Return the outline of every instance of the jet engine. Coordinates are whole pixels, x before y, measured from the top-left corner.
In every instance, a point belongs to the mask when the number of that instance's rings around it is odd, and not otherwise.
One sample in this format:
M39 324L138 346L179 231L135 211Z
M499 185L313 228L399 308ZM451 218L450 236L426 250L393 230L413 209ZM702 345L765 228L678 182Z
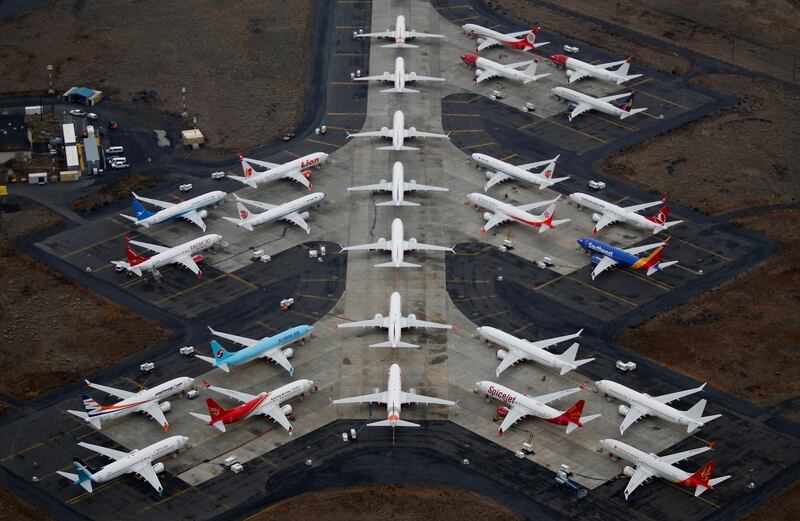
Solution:
M509 353L501 349L498 349L496 353L497 358L501 360L504 360L508 354Z
M388 72L384 72L382 76L383 76L383 81L391 82L392 81L391 76L392 75Z
M408 129L410 133L416 132L416 128L415 127L411 127Z
M598 256L592 256L590 259L591 263L595 265L599 264L600 263L602 259Z
M385 248L386 243L386 239L382 237L378 239L378 244L380 248Z
M204 218L205 218L208 216L208 212L204 209L198 211L197 214L201 219Z
M415 185L417 183L416 180L411 180L407 182L410 184Z
M307 179L311 178L312 172L311 170L307 170L303 172L302 171L302 175Z
M487 179L491 179L495 174L494 172L486 171L486 173L485 174Z
M484 71L476 68L475 73L476 78L478 76L479 76L484 73Z
M593 213L592 215L592 219L594 222L598 222L601 220L602 216L602 215L597 213Z
M299 215L304 219L309 219L310 215L310 213L306 211L307 212L303 212Z
M565 72L566 76L569 78L571 78L573 76L574 72L573 70L567 69Z
M164 401L159 404L159 408L164 412L169 412L171 409L171 402L169 401Z
M627 415L629 411L629 407L624 405L619 405L618 409L618 413L621 415Z
M416 394L416 389L412 387L410 388L409 389L409 393L414 394Z
M287 359L292 358L294 354L294 352L292 348L285 348L287 349L283 349L282 352Z
M497 415L501 417L506 417L510 411L509 410L506 406L500 405L497 409Z
M483 215L483 218L487 221L491 220L493 216L493 214L489 212L485 212Z
M410 238L408 241L409 249L416 249L417 241L415 238Z
M381 390L379 388L375 387L373 389L373 394L376 394L381 392Z
M284 414L284 415L288 416L292 415L293 411L293 407L289 404L287 404L283 406L282 405L281 410Z
M192 259L196 262L194 263L199 263L203 261L204 257L200 254L197 254L192 257Z
M416 320L416 315L414 314L409 314L408 316L408 320L412 321Z
M380 181L380 185L381 184L388 182L384 179L381 179Z
M165 468L164 464L159 462L153 465L153 469L156 474L164 473L165 469Z
M385 126L381 128L381 132L388 132L388 127L385 127Z
M625 466L623 470L623 473L626 477L630 477L629 478L633 476L636 470L629 466Z
M383 318L382 314L378 313L379 314L375 314L374 319L375 321L379 321L383 319Z

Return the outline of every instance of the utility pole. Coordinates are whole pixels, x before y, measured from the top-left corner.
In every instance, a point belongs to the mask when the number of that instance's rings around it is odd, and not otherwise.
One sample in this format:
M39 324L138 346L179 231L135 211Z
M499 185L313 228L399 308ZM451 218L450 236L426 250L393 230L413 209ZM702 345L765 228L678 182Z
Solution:
M181 87L182 96L183 110L181 114L182 118L187 118L188 114L186 106L186 87Z
M54 93L52 77L52 72L54 68L53 64L48 64L46 68L47 68L49 79L49 86L48 93L49 95L53 95Z

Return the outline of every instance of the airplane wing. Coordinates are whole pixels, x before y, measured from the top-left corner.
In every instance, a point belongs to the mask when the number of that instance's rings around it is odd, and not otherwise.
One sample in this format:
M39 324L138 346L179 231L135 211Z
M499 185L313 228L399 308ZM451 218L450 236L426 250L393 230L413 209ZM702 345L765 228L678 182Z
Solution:
M338 328L345 328L368 327L388 327L388 318L382 318L378 320L374 319L359 321L341 323L336 326Z
M163 492L163 488L150 461L145 461L130 470L141 476L145 480L160 494Z
M360 33L353 36L356 38L372 37L385 38L396 38L396 31L382 31L384 32L364 33Z
M542 349L546 349L552 346L568 340L571 340L578 337L582 334L583 329L574 334L567 335L534 342L528 342L531 346Z
M401 392L401 404L409 404L413 403L426 404L453 405L455 402L448 400L432 397L406 392Z
M403 185L403 191L433 191L448 192L451 190L448 188L440 187L420 184L416 183L409 183L405 182Z
M516 423L524 418L528 413L519 406L511 406L511 408L504 419L499 429L501 435L505 432Z
M483 37L483 41L477 46L477 51L479 52L490 47L495 46L501 44L498 41L491 38L485 37Z
M161 253L168 250L170 248L140 241L130 240L129 242L132 244L149 249L154 252Z
M154 199L147 198L139 196L133 193L135 199L157 206L164 209L169 208L176 205L173 203L171 203Z
M278 207L275 205L258 201L245 199L240 197L234 193L234 198L238 201L263 210L268 210Z
M280 348L275 348L267 351L260 355L259 358L266 358L271 360L282 367L291 375L293 375L294 371L293 367L289 361L286 356Z
M396 75L394 74L390 74L388 75L370 76L353 78L353 81L387 81L394 82Z
M667 463L672 465L687 459L701 453L711 450L713 448L710 444L703 447L698 448L680 452L668 455L660 456L659 455L659 459Z
M608 102L627 97L632 94L630 93L632 92L627 92L625 93L607 96L602 98L599 98L600 101L603 101Z
M612 67L619 66L625 63L626 63L627 60L621 60L623 61L607 62L609 63L599 64L595 65L595 67L604 69L608 69Z
M495 226L510 220L506 215L502 214L495 213L483 226L484 231L488 231Z
M508 64L505 66L515 69L517 69L529 66L530 64L534 62L534 60L525 60L527 61L512 63L513 64Z
M644 466L638 465L636 469L627 486L624 492L626 498L639 486L645 481L655 475L651 470Z
M431 77L418 75L414 74L413 78L408 78L409 81L427 81L442 82L446 81L445 78Z
M500 76L497 72L490 70L484 70L475 80L476 83L479 83L485 80Z
M581 387L576 387L574 388L568 389L535 397L532 398L537 401L545 404L559 399L581 391Z
M77 444L82 447L95 452L102 455L114 460L118 460L123 458L129 454L128 452L121 451L100 446L84 442L81 442Z
M656 243L625 249L624 251L631 254L636 255L645 251L649 251L650 250L666 244L665 242Z
M624 209L629 211L636 212L658 205L663 204L664 200L657 201L624 207Z
M268 170L282 166L281 164L274 163L265 161L248 158L242 158L243 161L257 165L263 167Z
M377 131L371 131L355 133L348 133L347 136L348 138L359 137L382 137L391 138L392 136L389 130L385 131L381 130Z
M257 343L259 341L257 340L244 337L230 334L213 330L210 326L208 328L213 335L226 339L247 347L251 346Z
M603 214L599 221L596 224L594 228L595 232L599 231L605 227L617 221L614 215Z
M405 137L410 138L434 138L449 139L449 136L443 134L427 132L415 130L404 130Z
M292 435L293 429L288 419L281 409L282 408L274 406L260 413L273 419Z
M525 36L531 32L531 30L529 29L525 29L527 30L510 33L505 34L506 37L513 38L518 38L522 36Z
M603 256L597 265L592 272L592 278L595 278L601 273L607 269L617 264L612 258Z
M119 398L124 400L125 399L132 397L135 393L102 385L98 384L85 380L85 383L90 387L107 393L111 395Z
M381 250L391 251L391 240L387 240L383 246L379 243L371 243L367 244L344 247L341 251L347 251L370 250Z
M298 212L295 212L284 216L283 219L292 223L303 229L307 234L310 233L310 227L303 218Z
M702 391L705 385L698 388L690 389L662 395L653 397L653 399L657 400L662 403L667 404L673 401L698 392Z
M429 251L448 251L453 252L453 249L450 247L446 247L421 243L417 242L412 249L408 241L404 241L404 249L408 251L410 250Z
M189 212L182 215L181 218L185 219L199 227L201 230L205 231L206 227L205 223L199 215L197 211L193 210Z
M387 401L386 392L379 392L376 393L345 398L338 399L331 402L334 404L362 403L386 403Z
M404 321L403 327L433 328L438 329L452 329L453 326L449 324L445 324L415 319L413 320L406 318Z
M642 417L646 415L647 411L640 407L636 405L631 405L628 412L625 417L620 427L620 433L622 434L632 425Z
M583 113L589 111L594 107L586 103L578 103L571 113L570 112L569 119L571 120Z
M153 402L145 408L140 411L150 416L159 423L165 431L169 428L169 424L163 412L158 403Z
M310 181L303 175L303 173L298 170L297 171L293 171L286 174L285 177L289 179L293 180L301 184L306 188L310 189L311 185Z
M568 83L571 84L582 79L589 77L591 75L587 72L574 70L568 79Z
M526 356L518 351L514 350L509 350L505 357L497 368L496 371L496 376L500 377L499 376L503 371L517 363L527 358Z
M199 266L196 263L191 255L186 254L181 256L177 257L173 260L174 263L178 263L184 265L196 275L201 274Z
M207 386L208 389L230 397L234 399L243 403L251 400L257 397L256 396L241 392L218 387L214 386Z
M347 191L378 191L376 190L391 191L393 186L388 182L387 182L369 185L365 185L350 187L347 188Z
M528 170L539 167L548 165L555 162L560 158L560 154L555 157L555 158L547 160L539 161L525 164L517 165L517 168Z
M414 31L406 31L406 38L443 38L443 35L420 32Z
M486 191L493 186L498 183L511 179L511 177L505 174L499 172L495 172L494 174L485 185L484 190Z
M546 207L555 202L559 200L560 196L554 199L521 205L515 208L524 211L528 211L539 208Z

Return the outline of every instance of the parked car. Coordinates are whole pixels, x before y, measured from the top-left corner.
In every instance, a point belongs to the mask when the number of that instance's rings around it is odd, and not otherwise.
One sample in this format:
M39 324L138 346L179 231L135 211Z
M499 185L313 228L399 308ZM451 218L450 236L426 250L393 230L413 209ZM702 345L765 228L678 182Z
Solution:
M85 111L78 109L74 109L69 111L69 113L74 116L78 116L81 117L86 116L87 113Z
M94 113L90 112L86 114L86 117L89 119L95 120L99 118L98 117L96 113Z

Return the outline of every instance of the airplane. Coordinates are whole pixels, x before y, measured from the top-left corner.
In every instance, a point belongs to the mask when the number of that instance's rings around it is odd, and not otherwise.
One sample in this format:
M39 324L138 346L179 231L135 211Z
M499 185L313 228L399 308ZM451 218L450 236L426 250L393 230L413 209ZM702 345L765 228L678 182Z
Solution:
M493 327L484 326L477 328L477 333L486 340L504 347L509 351L498 350L497 355L502 361L496 370L497 378L506 369L523 360L531 360L547 367L559 369L561 376L580 366L595 360L595 358L576 360L578 348L578 343L574 343L563 353L559 355L548 352L547 348L562 342L576 338L582 333L582 329L574 334L532 342L514 336Z
M539 228L539 233L570 221L569 219L554 220L555 207L560 195L554 199L515 207L509 204L479 193L471 193L466 198L480 208L490 210L482 215L487 222L481 230L484 234L493 227L507 221L516 221L528 226ZM535 216L528 211L543 206L548 206L543 214Z
M619 405L619 413L625 417L620 427L620 435L624 434L625 430L644 416L655 416L672 423L687 426L687 433L691 433L709 422L722 416L721 414L702 416L707 401L703 399L686 411L682 411L668 405L672 401L700 392L705 388L705 383L697 388L656 396L651 396L634 390L615 382L607 380L596 381L596 388L607 396L611 396L629 404L628 406Z
M569 83L571 84L583 78L592 77L599 79L613 82L619 85L631 80L642 76L642 74L627 75L632 60L631 56L625 60L595 65L572 58L565 55L557 54L550 57L551 61L558 67L564 68ZM611 67L619 67L612 71Z
M237 343L246 347L236 352L229 352L215 340L211 341L214 357L195 355L195 357L205 361L229 373L231 368L259 358L265 358L278 364L286 370L292 377L294 373L294 369L288 359L293 356L293 349L282 350L288 345L303 340L312 333L314 328L308 325L299 325L282 332L271 337L267 336L258 340L217 331L208 326L211 334Z
M341 251L372 250L381 250L391 252L392 261L375 265L375 267L393 267L397 268L406 267L420 267L420 265L403 261L405 251L421 251L425 250L436 251L447 251L454 253L453 248L419 243L414 237L408 240L404 240L403 224L401 218L395 218L392 223L391 232L391 239L387 241L385 238L381 237L377 243L372 243L347 247L343 247Z
M690 473L677 468L674 464L712 449L714 444L713 442L706 446L668 455L649 454L617 440L611 439L602 439L599 443L602 448L606 449L609 453L634 464L636 468L626 467L622 472L631 479L624 492L626 500L637 487L652 477L658 477L689 488L694 487L696 497L731 477L730 475L715 478L711 478L715 465L714 461L709 462L694 473Z
M384 72L383 75L377 76L355 77L353 81L382 81L394 83L394 87L379 91L385 93L418 93L418 90L410 89L405 86L406 82L422 82L426 81L441 82L445 82L444 78L431 77L418 75L414 72L406 73L404 66L404 59L398 56L395 61L395 73Z
M135 449L129 452L112 449L80 441L78 445L114 460L114 461L95 471L76 457L73 462L77 474L60 471L56 473L73 481L73 484L79 485L90 494L93 490L92 483L98 484L108 482L125 474L135 474L145 480L158 492L160 497L163 493L163 488L157 475L165 470L164 463L153 464L153 462L181 449L188 443L189 438L182 436L172 436L141 449Z
M207 229L203 220L207 215L206 207L215 206L226 197L227 193L220 191L213 191L179 203L173 203L142 197L133 192L134 200L132 204L136 216L134 217L123 214L119 215L145 228L168 221L181 218L186 220L200 227L203 232ZM158 206L161 210L154 212L148 210L139 202L141 201Z
M241 198L234 194L238 213L240 218L234 218L223 215L223 219L251 231L255 226L280 220L285 220L302 228L306 233L310 235L310 226L304 221L310 217L310 213L304 210L320 204L325 198L325 194L321 192L316 192L280 205L275 205ZM244 203L265 210L254 215Z
M413 180L404 183L404 168L402 162L396 161L393 166L391 183L383 179L378 184L357 186L347 188L347 191L391 191L392 195L392 200L379 203L375 206L419 206L418 203L409 202L404 200L404 191L429 191L450 192L449 188L438 187L420 184Z
M472 53L466 53L461 56L462 61L467 65L475 67L475 83L479 83L485 80L497 77L502 77L526 84L550 75L550 73L535 75L539 60L530 60L509 64L503 64L486 59ZM524 70L518 70L524 68Z
M518 393L504 386L488 381L480 381L475 384L478 390L511 406L510 410L502 408L505 413L505 417L499 429L499 435L502 436L513 425L528 415L532 415L557 425L565 425L567 434L602 415L581 416L585 401L580 399L564 413L546 404L581 391L585 384L578 387L534 397Z
M664 247L670 239L657 243L624 249L617 248L593 239L583 237L576 241L581 247L592 255L591 262L596 265L591 275L593 281L600 273L613 266L621 266L636 270L647 270L646 274L649 276L679 262L675 261L661 262ZM638 254L655 248L657 249L644 258L639 257Z
M442 134L418 131L413 126L406 130L404 126L404 113L401 111L395 111L393 118L393 127L390 129L386 127L382 127L380 131L370 131L350 134L352 133L347 132L347 138L364 137L378 137L387 138L392 140L392 145L380 147L376 150L392 150L396 151L405 150L418 150L418 148L403 145L404 139L413 138L429 138L450 139L448 135Z
M386 32L363 33L358 33L354 34L354 38L379 38L394 39L396 43L382 45L383 48L416 48L419 46L406 43L406 40L417 38L443 38L443 35L418 32L411 30L405 28L405 16L399 15L396 20L396 25L394 30L388 28Z
M572 102L568 106L569 113L568 117L570 121L587 111L594 110L616 117L622 120L627 118L635 114L649 110L646 108L632 108L635 95L635 91L598 98L563 87L554 87L551 91L559 98ZM613 101L623 99L622 103L616 104L612 103Z
M552 159L519 165L514 165L487 155L474 152L469 158L479 166L487 169L486 176L488 180L484 188L485 193L490 188L495 185L512 179L538 185L540 190L547 188L559 182L569 179L568 177L553 178L556 162L560 158L560 154ZM533 173L529 170L540 167L545 167L541 172Z
M290 179L303 185L310 191L313 187L309 180L311 173L310 167L319 167L328 159L329 155L321 152L316 152L282 164L272 163L243 157L240 153L238 156L245 176L228 175L228 177L255 188L259 185L283 178ZM252 165L257 165L267 170L255 171Z
M209 415L192 412L189 414L226 433L225 425L235 423L257 415L270 417L283 427L292 436L293 429L287 417L291 415L293 411L291 404L282 406L281 403L302 395L306 392L314 389L314 381L306 379L302 379L288 383L271 392L262 392L257 395L253 395L210 385L207 381L202 382L208 389L233 398L243 404L230 409L225 409L211 398L206 399Z
M111 261L113 265L120 267L141 277L144 271L156 271L161 267L174 263L189 269L200 278L202 278L202 272L197 264L203 260L203 256L197 253L211 247L223 238L218 234L208 234L174 247L168 247L127 239L126 254L129 261ZM131 249L130 244L146 248L157 253L151 257L146 257Z
M667 202L666 196L658 201L622 207L587 194L581 193L573 193L568 197L580 207L585 207L596 213L592 214L592 219L596 224L593 230L595 234L605 227L616 222L623 222L652 232L654 235L671 227L683 222L682 220L667 222L666 220L670 210L669 206L664 206L655 216L644 216L637 214L642 210Z
M402 391L401 381L402 379L400 366L395 363L390 366L387 391L352 397L333 400L331 404L372 403L379 403L386 404L387 414L387 419L365 424L371 427L380 427L389 426L393 428L398 427L419 427L419 424L406 421L400 419L401 405L416 403L454 406L457 402L416 394L413 388L406 392Z
M122 400L112 405L101 405L87 394L82 395L85 411L68 410L67 412L91 424L95 429L100 430L103 422L125 416L137 412L143 413L151 417L161 425L166 433L170 427L164 413L171 409L169 402L159 403L160 401L178 393L192 389L195 379L187 377L179 377L158 385L152 388L141 390L135 393L98 384L85 380L86 385L92 388L103 391Z
M474 24L464 24L461 29L469 35L476 38L478 44L476 53L490 47L498 45L503 45L523 51L527 51L544 46L550 42L535 43L536 36L542 28L539 26L532 28L534 29L505 34Z
M341 323L336 325L337 328L376 327L388 329L388 341L370 345L370 347L413 348L418 348L418 345L413 344L401 341L402 328L415 328L420 327L424 328L453 329L452 325L420 320L418 320L414 314L409 314L406 318L402 314L402 302L400 293L394 291L390 297L390 309L387 318L377 313L372 320L357 321Z

